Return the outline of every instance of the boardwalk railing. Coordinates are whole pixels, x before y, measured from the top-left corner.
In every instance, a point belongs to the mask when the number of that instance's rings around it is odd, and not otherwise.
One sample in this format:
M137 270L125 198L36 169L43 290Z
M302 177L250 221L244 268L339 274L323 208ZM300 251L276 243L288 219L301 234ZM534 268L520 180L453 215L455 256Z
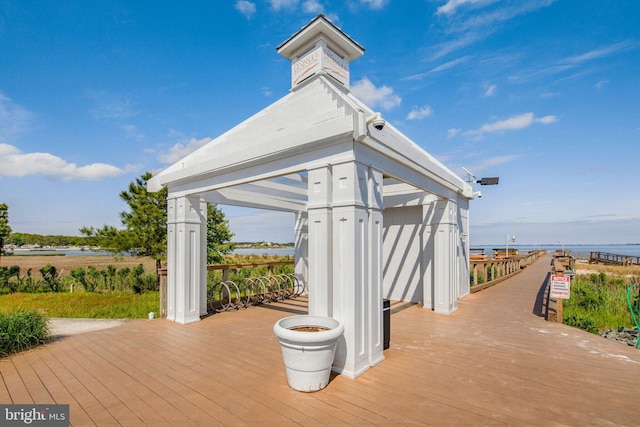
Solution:
M589 263L592 264L622 265L624 266L629 265L640 265L640 257L636 256L632 256L595 251L590 252Z
M472 256L470 262L470 276L471 292L477 292L481 290L494 285L519 272L528 265L532 263L545 253L544 251L533 251L526 254L519 254L505 258L487 259L479 259Z

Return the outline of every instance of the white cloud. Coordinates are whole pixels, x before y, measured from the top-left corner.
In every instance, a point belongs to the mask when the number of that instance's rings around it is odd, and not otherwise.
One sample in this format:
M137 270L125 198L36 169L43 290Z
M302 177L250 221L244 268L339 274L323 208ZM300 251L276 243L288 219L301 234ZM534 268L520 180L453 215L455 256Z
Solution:
M491 169L502 164L508 163L518 158L518 155L504 155L500 156L497 156L484 159L479 162L474 164L470 166L470 170L478 174L483 171Z
M78 166L74 163L70 163L55 155L48 153L22 153L17 147L7 144L0 143L0 176L8 176L21 177L33 175L42 175L47 177L65 180L97 180L105 178L117 176L125 172L122 169L115 166L103 163L95 163L83 166Z
M447 133L447 138L452 138L458 134L462 131L460 128L451 128L453 129L449 129Z
M556 116L550 115L548 115L541 118L535 120L536 123L549 124L556 122L557 120Z
M305 13L316 14L320 13L323 11L323 7L321 3L317 0L307 0L302 3L302 8Z
M430 69L430 73L434 73L443 71L454 67L457 65L468 61L470 57L469 56L466 56L453 60L441 65L436 67L431 70Z
M458 8L467 4L475 4L480 3L487 0L448 0L447 3L439 7L438 8L436 14L443 14L447 15L449 14L453 14Z
M536 123L549 124L558 120L554 115L548 115L537 119L533 113L529 112L518 115L512 116L506 119L485 124L478 129L465 132L466 135L481 135L487 133L492 133L517 130L526 128Z
M447 41L436 46L437 52L433 55L433 59L437 59L446 55L458 49L465 47L485 38L489 35L495 30L491 29L484 33L478 32L467 32L456 38L453 38Z
M282 9L291 9L296 7L299 1L300 0L269 0L272 9L278 11Z
M213 139L210 137L204 137L206 138L198 139L192 138L185 142L180 142L175 144L165 153L161 153L158 157L159 161L165 164L171 164L176 162L205 145Z
M88 93L88 97L94 102L94 106L91 112L92 116L96 119L120 119L134 117L140 113L134 109L134 103L130 96L126 95L111 94L104 91L94 91L90 90Z
M541 98L546 99L553 98L560 95L560 92L555 92L545 91L540 94L540 96Z
M489 97L493 96L497 87L497 85L495 84L488 86L483 94L483 97Z
M241 13L248 19L249 19L253 16L252 15L256 13L256 7L255 3L245 0L237 0L235 6L236 10L237 10Z
M592 50L588 52L570 57L566 58L561 62L572 64L579 64L615 54L634 48L637 45L629 40Z
M438 8L436 14L447 16L445 32L451 34L444 43L435 46L436 52L433 57L438 58L456 50L470 45L478 41L485 39L499 30L501 24L518 16L529 13L550 5L558 0L522 0L503 2L495 0L450 0L444 5ZM481 12L454 14L460 7L472 5L474 9L486 8ZM485 7L496 3L497 7Z
M575 78L589 73L591 71L585 66L590 62L610 56L620 54L628 50L636 49L639 43L627 40L625 41L602 47L580 54L560 59L556 63L543 68L516 76L511 76L509 79L513 81L525 82L541 78L547 78L551 76L567 72L574 71L568 78ZM609 81L607 80L602 80L597 83L596 87L599 89ZM583 68L582 72L575 72L577 68Z
M361 2L362 3L372 9L382 9L388 2L388 0L360 0Z
M23 133L28 130L33 114L26 109L15 103L9 98L5 96L0 92L0 142L8 141Z
M351 87L352 93L359 99L372 108L379 107L385 110L389 110L401 104L401 97L393 93L393 89L387 86L376 87L366 76L361 80L354 83Z
M424 106L419 108L415 107L411 110L407 117L407 120L417 120L425 118L430 116L433 114L433 110L431 106L427 105Z
M597 82L596 87L597 89L601 89L602 88L609 83L609 80L604 79Z
M124 132L127 138L138 139L136 140L141 140L145 138L145 135L137 130L136 126L132 125L122 125L121 128Z

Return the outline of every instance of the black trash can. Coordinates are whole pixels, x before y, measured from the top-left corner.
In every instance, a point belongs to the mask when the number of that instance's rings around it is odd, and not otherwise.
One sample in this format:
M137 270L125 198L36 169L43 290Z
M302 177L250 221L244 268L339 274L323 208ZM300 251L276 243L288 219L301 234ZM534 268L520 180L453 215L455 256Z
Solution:
M385 350L389 348L390 342L390 300L386 299L383 299L383 349Z

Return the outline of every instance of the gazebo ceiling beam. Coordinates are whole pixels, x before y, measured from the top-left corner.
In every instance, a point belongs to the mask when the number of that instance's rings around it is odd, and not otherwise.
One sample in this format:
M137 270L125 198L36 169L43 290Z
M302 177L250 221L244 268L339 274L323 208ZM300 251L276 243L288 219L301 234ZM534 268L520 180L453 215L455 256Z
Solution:
M246 185L251 186L258 187L269 190L272 190L304 196L306 199L308 192L308 186L305 177L298 175L301 179L299 181L289 178L291 175L260 181L259 181Z
M263 193L248 191L236 188L227 188L200 194L207 202L233 206L237 206L261 209L289 212L301 212L306 211L307 207L306 198L302 201L288 198L281 196L270 196Z

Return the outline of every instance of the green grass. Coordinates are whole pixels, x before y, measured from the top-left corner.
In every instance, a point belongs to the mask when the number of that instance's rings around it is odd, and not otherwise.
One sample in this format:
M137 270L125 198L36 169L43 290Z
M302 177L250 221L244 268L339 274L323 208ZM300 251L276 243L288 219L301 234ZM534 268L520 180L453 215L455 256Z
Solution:
M47 319L41 311L33 310L20 310L9 313L0 313L0 358L15 352L18 352L45 342L48 340L50 332Z
M616 329L620 327L630 327L634 326L628 306L626 294L629 283L624 278L608 276L604 273L587 275L578 275L571 283L571 297L563 301L563 323L583 329L593 333L610 329Z
M78 292L76 293L17 293L0 296L0 313L8 314L16 311L33 309L40 310L46 317L77 318L97 318L134 319L147 318L149 312L159 313L159 292L147 292L142 294L118 293L103 294Z

